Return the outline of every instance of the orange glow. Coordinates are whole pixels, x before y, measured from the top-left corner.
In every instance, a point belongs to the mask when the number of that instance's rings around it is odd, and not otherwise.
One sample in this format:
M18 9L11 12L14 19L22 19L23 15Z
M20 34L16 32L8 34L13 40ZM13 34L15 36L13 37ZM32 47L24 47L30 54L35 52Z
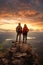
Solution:
M23 23L21 19L20 20L17 19L17 20L13 20L12 18L11 20L2 19L0 20L0 29L5 29L5 30L15 30L16 29L16 27L20 21L21 22L21 25L23 27L24 25L26 23L29 29L31 29L35 31L36 30L37 31L37 30L41 30L42 29L43 30L43 28L39 26L35 25L29 22L28 22L25 19ZM26 22L24 23L24 22Z
M30 15L34 15L38 12L34 10L30 11L30 10L26 12L26 13Z

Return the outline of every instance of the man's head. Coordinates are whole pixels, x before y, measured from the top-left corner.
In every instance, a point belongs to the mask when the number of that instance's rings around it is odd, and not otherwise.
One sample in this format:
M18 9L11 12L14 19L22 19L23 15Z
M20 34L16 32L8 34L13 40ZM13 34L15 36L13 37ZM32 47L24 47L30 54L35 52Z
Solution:
M21 23L18 23L19 26L21 26Z

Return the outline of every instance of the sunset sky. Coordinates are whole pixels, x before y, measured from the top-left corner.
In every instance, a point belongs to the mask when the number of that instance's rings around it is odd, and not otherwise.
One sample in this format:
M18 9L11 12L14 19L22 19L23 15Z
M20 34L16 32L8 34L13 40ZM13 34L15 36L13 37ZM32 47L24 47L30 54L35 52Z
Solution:
M19 22L20 22L22 26L22 28L25 23L26 23L29 29L35 31L43 31L43 0L0 0L0 31L7 30L15 30L16 27Z

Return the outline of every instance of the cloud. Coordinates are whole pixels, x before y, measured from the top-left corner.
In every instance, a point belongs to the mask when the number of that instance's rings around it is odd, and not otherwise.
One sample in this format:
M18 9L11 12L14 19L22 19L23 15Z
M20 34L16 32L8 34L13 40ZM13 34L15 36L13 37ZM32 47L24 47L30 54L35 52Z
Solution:
M34 19L37 23L39 22L43 22L43 13L41 13L37 15Z
M24 11L24 12L26 11L26 12L30 10L31 12L28 14L25 15L25 16L28 16L33 13L34 10L36 10L37 11L39 8L38 8L38 5L36 3L39 3L40 2L40 0L8 0L6 1L6 0L0 0L0 14L7 14L6 16L4 15L4 17L7 17L7 16L10 17L10 16L7 15L11 14L11 17L12 15L15 15L15 16L17 15L18 16L17 14L22 11L23 12ZM40 5L40 9L42 6ZM36 10L36 9L38 9ZM2 16L0 15L0 16ZM41 0L42 1L42 0ZM23 15L23 14L22 14ZM33 14L34 15L34 14Z
M16 19L17 20L18 18L22 18L20 19L21 22L24 21L23 19L27 19L25 22L30 23L30 24L35 24L35 25L38 25L38 24L40 25L43 24L43 0L0 0L0 21L1 19L7 19L7 20L13 19L13 20ZM3 24L9 24L9 23L6 23L5 22L3 23L1 20L0 25L3 25ZM22 19L22 20L21 20Z
M33 10L28 10L25 14L26 17L33 17L39 14L37 11Z
M30 0L18 0L22 3L27 3L25 4L29 3L28 4L32 1Z

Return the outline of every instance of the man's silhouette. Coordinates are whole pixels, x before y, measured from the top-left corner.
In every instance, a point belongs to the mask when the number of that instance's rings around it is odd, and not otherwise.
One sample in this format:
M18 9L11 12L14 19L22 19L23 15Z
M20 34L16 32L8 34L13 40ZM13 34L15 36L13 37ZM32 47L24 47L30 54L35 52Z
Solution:
M16 30L17 34L16 39L16 43L18 41L18 37L19 37L19 41L20 43L21 39L22 28L20 23L18 23L18 27L17 25Z

